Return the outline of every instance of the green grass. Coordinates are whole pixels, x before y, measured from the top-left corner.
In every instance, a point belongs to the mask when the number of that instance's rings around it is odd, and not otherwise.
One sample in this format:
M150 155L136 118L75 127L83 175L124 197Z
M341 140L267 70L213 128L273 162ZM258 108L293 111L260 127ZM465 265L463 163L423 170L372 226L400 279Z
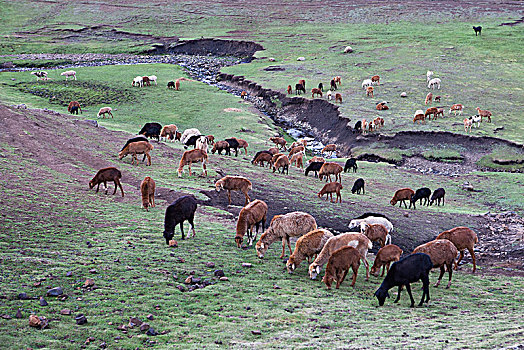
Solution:
M524 171L524 152L519 152L513 149L510 149L506 147L500 147L495 149L491 153L484 156L477 162L478 165L501 170L512 171ZM516 164L499 164L494 161L500 161L513 162Z
M422 156L428 160L446 162L455 162L463 160L464 158L459 151L452 149L432 149L434 150L429 150L422 153Z

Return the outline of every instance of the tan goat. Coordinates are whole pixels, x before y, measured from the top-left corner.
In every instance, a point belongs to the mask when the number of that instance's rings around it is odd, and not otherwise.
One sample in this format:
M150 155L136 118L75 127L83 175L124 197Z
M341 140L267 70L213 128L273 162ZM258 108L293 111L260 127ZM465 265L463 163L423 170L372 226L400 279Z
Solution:
M322 280L327 285L327 289L331 289L331 284L333 280L337 280L336 289L338 289L345 278L350 268L352 269L353 273L351 286L354 287L360 264L360 254L358 250L351 246L346 246L336 250L330 257L326 269L325 275Z
M405 201L410 201L412 195L416 194L415 193L412 189L408 188L402 188L404 189L400 189L395 192L394 196L390 202L391 205L396 205L397 202L401 202L399 203L400 208L403 202L407 210L407 205Z
M430 256L434 268L440 267L440 274L437 282L434 287L437 287L439 285L447 267L449 278L448 284L446 288L450 287L451 283L453 264L457 255L458 251L454 244L450 241L446 239L439 239L423 244L419 246L414 249L413 253L424 253Z
M465 227L455 227L455 228L445 231L439 234L435 239L446 239L451 241L455 246L460 253L459 259L455 263L455 269L457 269L458 265L464 256L464 250L467 249L472 257L473 265L473 274L476 270L476 259L474 251L474 245L478 242L478 238L475 232L469 228Z
M319 193L318 191L318 197L320 198L324 195L326 195L326 200L327 202L329 196L330 197L332 204L333 202L332 196L334 192L335 194L336 192L336 198L335 203L339 202L339 200L341 204L342 200L342 199L340 191L344 187L338 182L330 182L323 186L323 187Z
M361 222L361 232L373 242L377 241L380 245L382 247L391 242L391 237L388 232L385 226L380 224L369 224L365 222Z
M149 211L149 207L155 207L154 195L155 191L155 185L156 187L154 180L150 177L145 177L140 186L141 190L142 202L142 206L147 210L145 211Z
M227 190L229 204L231 204L231 190L237 191L241 191L245 196L245 205L249 204L250 198L248 193L252 188L252 184L247 178L239 176L225 176L217 181L215 184L216 191L218 192L222 189Z
M296 242L294 251L289 258L286 264L288 272L291 273L298 267L303 260L307 258L308 265L310 264L312 259L320 252L327 241L334 236L331 232L325 229L316 229L299 238Z
M256 237L259 230L259 226L261 223L261 229L263 232L267 216L268 207L266 203L260 200L255 200L246 206L240 211L237 223L235 241L238 248L242 247L243 238L247 231L248 234L248 245L252 245ZM255 228L255 234L253 237L253 228Z
M319 171L319 179L322 180L324 176L325 178L326 176L326 181L330 181L331 183L331 175L335 175L335 181L339 180L340 184L341 182L341 174L343 170L343 167L336 163L331 162L327 162L325 163L324 163Z
M119 154L119 158L120 160L129 154L132 154L132 165L136 159L137 166L139 164L137 154L143 154L147 157L148 161L147 165L151 166L151 157L149 153L154 147L147 141L139 141L137 142L133 142L128 144Z
M389 267L391 263L399 260L403 252L403 250L397 246L393 244L389 244L381 248L380 249L377 254L372 267L371 268L371 275L378 276L380 268L382 267L382 272L381 276L384 276L385 269L389 273Z
M207 176L207 171L206 164L208 157L207 153L200 149L189 150L184 152L180 161L178 171L178 177L182 176L184 166L189 164L189 174L191 177L191 167L192 163L198 162L202 162L203 174L205 176Z

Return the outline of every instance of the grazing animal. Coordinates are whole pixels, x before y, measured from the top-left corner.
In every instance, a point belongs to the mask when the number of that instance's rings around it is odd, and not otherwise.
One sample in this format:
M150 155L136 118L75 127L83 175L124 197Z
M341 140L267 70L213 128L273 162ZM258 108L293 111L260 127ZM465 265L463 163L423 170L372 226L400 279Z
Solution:
M305 95L306 92L305 87L301 84L300 83L295 85L295 94L296 94L300 95L302 91Z
M269 227L261 236L256 245L257 256L262 259L272 243L280 239L282 240L282 252L280 259L284 257L286 243L289 248L290 254L292 254L289 238L292 237L299 237L313 230L317 229L317 225L315 219L309 214L297 211L282 215L277 215L272 219Z
M435 102L441 102L441 96L436 96L434 99Z
M351 46L346 46L344 50L344 53L349 53L353 52L353 50Z
M71 101L68 106L68 111L70 114L74 114L79 115L78 114L79 109L81 114L82 112L80 105L78 101Z
M396 300L393 302L397 303L400 299L402 286L406 286L406 289L410 297L411 303L410 307L414 307L414 300L411 291L410 283L416 282L422 279L423 287L422 297L418 306L422 306L425 299L426 304L430 301L429 288L429 273L433 266L430 256L422 253L412 254L392 264L381 285L374 294L378 298L379 306L383 306L386 298L389 298L388 290L398 285L398 292Z
M289 159L290 158L294 155L300 153L304 153L305 151L305 150L304 146L300 144L300 145L293 147L293 144L291 150L288 155Z
M367 96L373 98L374 96L374 88L372 86L368 86L366 89L366 92Z
M183 145L187 144L189 138L194 135L202 135L202 133L197 129L195 128L185 129L182 135L180 140Z
M197 207L197 203L196 198L192 195L186 195L177 199L167 207L165 214L164 230L163 235L168 245L170 240L174 237L174 232L176 225L180 224L180 226L182 237L184 241L185 237L183 226L183 222L187 220L191 226L192 232L192 237L195 237L194 218Z
M280 155L273 164L273 173L278 169L281 174L284 174L285 171L288 176L289 172L289 167L290 163L289 158L285 155Z
M285 150L285 145L286 147L287 141L282 137L271 137L269 140L274 143L279 148Z
M207 135L206 138L208 139L208 143L212 145L214 145L215 141L215 139L213 135Z
M442 239L446 239L452 242L460 253L459 259L455 263L455 270L457 269L458 265L464 256L464 250L467 249L472 257L473 265L473 274L476 270L476 259L474 251L474 245L478 242L478 238L475 232L469 228L465 227L455 227L455 228L445 231L439 234L436 238L437 240Z
M360 194L361 190L365 195L365 190L364 186L365 184L364 179L360 178L355 181L351 191L352 193L353 194L358 193L356 194Z
M221 189L227 190L229 204L231 204L231 191L241 191L245 196L245 205L249 204L250 198L248 193L252 188L252 184L247 178L239 176L226 176L216 181L215 186L217 192L220 192Z
M360 252L360 257L366 267L366 280L369 280L369 265L366 258L368 250L372 248L372 242L364 235L360 233L345 233L328 239L328 240L315 260L310 264L308 268L310 279L315 279L318 274L320 274L321 268L325 263L327 263L331 255L337 250L348 245L355 248Z
M423 124L425 120L425 115L423 110L417 110L414 115L413 122L414 123L418 121L420 123L421 120Z
M447 267L449 279L446 289L450 287L451 283L452 276L453 264L457 255L458 251L454 244L450 241L446 239L436 239L436 240L423 244L419 246L414 249L413 253L424 253L430 256L434 268L440 267L440 274L437 282L434 287L437 287L439 285Z
M356 174L358 167L356 158L349 158L346 162L344 168L344 172L347 172L351 170L352 169Z
M312 94L312 98L314 98L315 93L318 96L322 97L323 95L322 96L322 92L321 90L317 88L314 88L311 90Z
M61 73L61 74L59 75L67 77L66 78L66 82L68 79L68 77L73 77L75 81L76 79L77 81L76 76L76 72L72 70L69 71L66 71Z
M115 167L109 167L100 169L97 173L89 183L89 188L91 189L95 186L97 186L96 193L98 193L99 189L101 183L103 183L106 190L107 195L107 181L113 181L115 186L115 191L114 189L113 196L116 192L118 187L120 188L123 198L124 196L124 192L120 180L122 176L121 172Z
M213 146L212 151L211 151L213 154L218 151L218 155L219 153L221 155L223 150L224 150L226 155L231 155L230 152L230 146L228 142L226 141L217 141Z
M319 83L318 85L318 89L322 91L323 93L324 91L323 83Z
M158 141L160 141L160 137L162 129L162 125L158 123L154 122L149 123L149 122L145 124L144 125L139 132L139 134L151 139L155 138Z
M341 173L343 170L342 166L336 163L332 162L328 162L324 163L319 171L319 179L322 180L325 176L327 181L331 182L331 175L335 175L335 181L337 181L337 178L340 183L341 183Z
M165 125L161 130L160 135L160 139L164 138L167 143L167 141L168 139L174 142L175 138L178 128L177 126L173 124L168 124L170 125Z
M324 163L325 162L311 162L307 167L305 170L305 176L308 176L308 173L312 171L315 173L315 177L318 177L318 172L322 167Z
M150 82L154 82L155 85L157 85L157 76L153 75L152 76L148 76L148 78Z
M291 165L295 165L298 168L303 168L303 153L296 153L291 157L290 162Z
M141 87L143 86L143 77L139 76L138 76L134 78L132 82L132 86L136 86Z
M175 90L178 91L180 90L180 79L176 79L175 84Z
M433 89L436 87L438 89L440 89L441 81L441 79L437 78L432 78L428 83L428 88Z
M379 110L389 110L389 106L387 106L386 101L382 101L384 102L381 102L376 105L376 109Z
M478 36L476 35L481 35L482 26L473 26L474 32L475 30L475 35Z
M175 87L175 82L173 81L169 81L167 84L167 88L171 88L174 89Z
M382 268L382 272L381 276L384 276L385 271L389 272L390 264L399 260L403 252L403 250L397 246L393 244L389 244L379 249L370 272L373 275L377 277L380 271L381 266Z
M333 78L330 82L330 90L334 91L337 90L337 85L334 79Z
M154 195L155 191L155 186L156 186L154 181L151 177L147 176L149 177L145 177L140 186L142 199L142 206L147 210L145 211L149 211L149 207L155 207Z
M429 188L421 188L416 190L415 194L411 196L410 201L410 209L413 204L413 208L416 209L416 201L419 200L421 205L425 205L429 206L431 191ZM422 204L422 200L424 200L424 204Z
M180 141L181 139L182 133L181 133L178 131L176 131L175 136L175 140L176 140Z
M196 149L200 149L207 153L208 151L209 144L209 140L207 136L201 135L202 136L198 137L195 143L195 147Z
M240 97L243 99L247 99L247 92L243 90L242 91Z
M377 241L382 248L386 245L391 243L391 237L387 230L385 226L380 224L369 224L365 222L361 222L361 233L367 237L373 242Z
M269 165L273 156L269 151L267 151L263 150L265 151L260 151L256 153L251 162L251 163L255 165L260 164L263 168L264 166L264 162L268 163Z
M336 152L337 146L334 144L328 144L322 149L321 153L323 154L329 152L329 156L332 156L334 151L335 152Z
M378 129L384 126L384 119L380 117L378 117L374 119L373 122L376 128ZM383 106L386 107L388 106Z
M320 192L318 192L318 197L321 198L325 193L326 197L326 201L328 200L328 196L330 197L332 204L333 202L332 196L334 192L335 194L336 192L336 198L335 203L339 202L338 201L342 202L342 199L340 191L343 187L340 183L336 182L331 182L324 185Z
M247 149L249 145L248 142L242 139L237 138L235 137L230 138L236 140L238 144L237 148L244 149L245 151L245 155L247 155ZM230 139L226 139L226 141L228 140Z
M342 95L340 93L336 93L335 96L335 103L340 103L344 102L342 100Z
M310 165L313 162L320 162L324 163L325 161L325 159L323 157L315 156L313 157L308 161Z
M151 157L149 153L153 149L153 145L152 145L147 141L138 141L134 142L128 144L119 154L119 158L120 160L129 154L132 154L132 163L133 165L135 160L137 165L139 164L137 154L144 154L147 158L149 162L145 164L149 166L151 165Z
M304 89L306 88L306 83L304 79L300 79L298 83L301 84Z
M333 95L331 90L328 90L327 94L325 95L327 95L327 99L330 101L333 99Z
M380 224L384 226L390 234L393 230L393 225L385 215L376 213L366 213L351 220L348 226L351 231L357 228L361 229L362 223L373 224Z
M101 107L97 115L98 119L102 114L103 116L104 119L105 117L105 115L108 114L113 118L112 109L111 107Z
M459 116L460 114L461 116L464 106L461 104L453 104L450 109L449 112L449 116L453 112L456 117L458 111Z
M147 138L143 136L138 136L127 140L125 145L124 145L120 151L123 151L130 143L142 141L149 142Z
M269 152L273 155L277 154L278 152L279 154L279 149L275 147L272 147L268 149L268 153Z
M390 204L394 206L397 202L400 202L399 206L401 207L402 203L404 203L406 210L408 205L404 202L406 201L410 201L411 198L415 193L412 189L408 188L402 188L404 189L400 189L395 192L394 196L390 202Z
M465 132L471 132L472 125L473 123L472 119L468 118L466 118L463 120Z
M182 176L184 166L189 164L189 176L191 176L191 167L192 163L198 162L202 161L203 176L207 176L207 171L206 164L208 157L207 153L200 149L192 149L194 150L185 151L180 161L178 171L178 177Z
M384 218L388 220L390 219L386 216L386 215L378 213L375 213L367 212L353 219L356 220L361 219L365 219L371 217L379 217ZM358 227L361 224L357 224Z
M372 85L380 85L380 79L379 75L375 75L371 77Z
M470 119L471 119L473 125L475 125L476 122L476 128L480 127L480 124L482 120L481 116L477 114L478 115L474 115L469 118Z
M430 205L432 205L435 200L437 202L437 206L440 206L441 199L442 201L442 205L444 205L445 190L443 188L439 188L434 191L432 197L431 195Z
M292 93L292 89L291 85L288 85L287 90L287 94L291 94Z
M426 97L425 100L425 105L428 105L428 103L431 104L433 97L433 96L432 92L429 92Z
M341 77L339 76L334 77L333 79L335 82L336 83L339 85L341 85Z
M271 160L270 163L270 167L272 168L278 158L282 155L284 154L281 153L277 153L273 155Z
M235 151L235 155L237 158L238 154L238 149L240 145L239 141L235 138L229 138L225 140L229 144L230 148L230 150L232 149ZM247 146L246 147L246 155L247 153ZM245 143L247 144L247 142Z
M372 83L371 79L367 79L363 80L362 84L362 88L365 89L368 87L369 87L373 84Z
M336 280L336 289L338 289L345 278L350 268L353 270L351 287L354 287L356 280L360 263L360 254L358 250L351 246L346 246L336 250L330 257L326 269L325 275L322 280L327 285L327 289L331 289L331 284L333 280Z
M483 118L487 118L489 123L491 123L491 119L492 113L490 111L486 110L481 110L478 106L476 109L478 113L479 114L483 121Z
M243 238L246 233L248 234L248 245L251 246L256 239L260 225L263 232L264 230L265 223L267 219L267 215L268 207L266 203L260 200L255 200L246 206L240 211L237 223L235 241L238 248L242 248ZM253 228L255 228L255 233L253 237Z
M45 71L35 71L37 72L32 72L29 74L35 75L37 79L37 81L42 80L47 80L47 74L49 74Z
M352 133L361 133L362 131L362 121L360 120L356 122L352 131Z
M427 76L427 83L433 78L434 72L432 71L427 71L426 78Z
M437 108L437 113L435 114L435 118L436 120L439 115L443 117L444 117L444 109L442 108Z
M317 229L309 232L303 236L297 239L293 253L290 256L286 264L286 268L290 274L298 267L303 260L307 258L308 264L310 264L312 259L321 251L327 241L334 236L331 232L325 229Z
M431 107L427 109L424 115L424 118L429 118L427 119L431 120L431 115L433 115L435 120L436 119L437 119L436 115L438 112L438 108L436 107Z
M151 86L150 80L148 76L143 76L142 79L142 86Z

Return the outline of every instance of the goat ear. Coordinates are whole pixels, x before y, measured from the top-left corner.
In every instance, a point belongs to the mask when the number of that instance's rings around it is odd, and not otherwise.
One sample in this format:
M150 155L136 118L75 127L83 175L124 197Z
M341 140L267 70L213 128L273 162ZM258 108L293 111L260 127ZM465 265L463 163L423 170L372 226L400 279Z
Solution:
M293 262L292 267L292 269L295 270L295 264Z
M261 248L264 249L264 243L261 243Z
M316 266L316 270L317 274L320 274L320 266Z

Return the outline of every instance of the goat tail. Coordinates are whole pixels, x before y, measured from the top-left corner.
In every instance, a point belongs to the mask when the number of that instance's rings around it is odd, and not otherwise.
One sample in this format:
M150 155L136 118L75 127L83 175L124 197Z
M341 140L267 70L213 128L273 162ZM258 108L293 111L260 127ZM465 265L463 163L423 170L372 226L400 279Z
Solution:
M391 244L391 235L388 233L386 237L385 243L386 245Z

